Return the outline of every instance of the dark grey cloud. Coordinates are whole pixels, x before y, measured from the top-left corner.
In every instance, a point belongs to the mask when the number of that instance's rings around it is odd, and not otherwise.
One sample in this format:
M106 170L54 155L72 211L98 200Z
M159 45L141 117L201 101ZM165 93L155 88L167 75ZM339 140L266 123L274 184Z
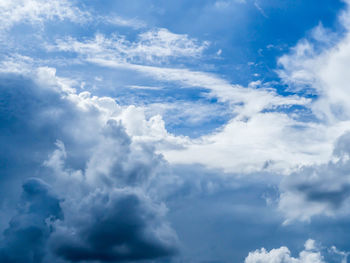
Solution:
M51 242L54 252L58 255L72 262L95 260L110 262L116 262L132 260L151 259L172 255L176 252L173 246L175 240L172 232L168 225L163 223L159 214L159 207L148 200L138 193L127 190L117 190L107 193L95 192L85 199L77 210L78 215L58 226L58 230L51 236Z
M23 185L23 190L20 203L16 213L9 223L9 227L5 230L1 241L0 254L0 262L9 263L25 262L32 263L38 263L42 262L44 257L47 252L47 240L54 229L51 224L56 220L63 220L63 212L60 206L60 201L55 194L53 194L51 187L40 179L36 178L29 178Z
M166 221L166 205L156 198L155 189L152 193L148 190L151 180L164 171L166 164L160 155L155 154L153 147L144 143L135 143L130 139L121 123L104 112L98 104L71 91L64 91L54 80L37 81L36 77L27 77L16 75L0 75L0 148L0 175L2 183L0 187L1 225L0 262L18 263L43 262L112 262L142 260L151 260L170 257L176 254L178 241L175 233ZM45 76L50 79L55 76Z

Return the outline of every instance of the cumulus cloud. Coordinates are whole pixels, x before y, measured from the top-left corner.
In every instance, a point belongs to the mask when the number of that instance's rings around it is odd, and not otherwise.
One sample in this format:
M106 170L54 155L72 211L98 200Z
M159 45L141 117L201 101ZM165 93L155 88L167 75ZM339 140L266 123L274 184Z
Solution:
M160 155L156 154L153 147L144 142L132 141L123 124L128 120L121 117L122 109L112 98L93 97L88 93L77 94L66 81L56 77L54 69L41 68L30 78L26 76L6 74L1 76L0 117L2 123L0 144L3 150L0 156L2 185L1 189L2 203L12 207L9 224L2 225L3 232L0 249L1 262L55 262L59 258L63 261L104 261L153 259L172 256L176 253L178 241L176 235L166 219L166 206L157 197L155 189L149 190L153 180L166 174L166 164ZM24 180L22 198L19 198L20 184ZM19 204L19 210L13 209Z
M268 251L264 248L249 253L245 260L245 263L325 263L324 259L319 249L315 245L315 241L310 239L305 242L305 249L299 253L299 257L297 258L291 256L291 252L288 248L284 246L277 249L273 249Z
M253 82L245 87L232 84L218 75L184 67L190 60L200 61L210 43L192 38L185 34L177 34L163 28L155 28L138 34L134 40L119 34L107 35L100 33L91 38L63 37L47 47L56 56L63 54L66 64L77 62L136 72L158 82L155 86L130 85L135 89L157 90L157 86L175 85L209 91L204 96L217 98L218 103L208 105L192 102L167 104L157 103L141 107L118 105L113 98L93 96L89 91L77 92L79 82L56 76L56 69L47 67L32 69L44 61L15 53L0 62L0 179L0 208L6 207L0 214L0 262L96 262L150 260L162 259L176 254L178 245L177 236L167 219L167 207L160 197L172 195L171 199L189 192L219 192L230 184L215 179L225 172L243 173L266 172L293 173L285 178L280 186L279 208L285 215L286 223L296 220L308 221L313 216L322 214L331 215L347 211L350 192L350 179L348 175L350 154L350 137L347 132L336 143L332 155L332 142L349 128L347 79L348 33L344 38L334 35L327 41L328 31L320 26L313 31L313 41L302 40L290 53L280 59L280 76L295 94L288 96L280 95L276 89L260 81ZM145 27L144 23L136 19L96 16L81 10L68 1L0 1L1 29L10 29L21 23L41 25L48 20L66 20L79 23L87 20L139 29ZM209 116L229 115L230 121L210 134L194 139L170 134L160 113L171 110L174 119L185 117L190 122L199 123ZM262 249L249 254L245 262L325 262L320 251L310 239L298 257L294 257L286 246L269 251ZM196 165L220 169L206 177L194 166L202 174L193 177L193 171L179 178L171 174L165 158L172 163ZM215 6L220 9L227 8L232 1L216 1ZM318 96L314 99L304 97L302 92L312 92ZM344 258L347 253L332 249ZM312 114L311 122L302 118ZM328 47L334 46L327 51L321 49L322 45ZM71 60L71 53L77 54L77 59ZM180 108L183 113L177 115L176 108ZM105 78L95 78L102 83ZM224 109L216 107L220 102Z

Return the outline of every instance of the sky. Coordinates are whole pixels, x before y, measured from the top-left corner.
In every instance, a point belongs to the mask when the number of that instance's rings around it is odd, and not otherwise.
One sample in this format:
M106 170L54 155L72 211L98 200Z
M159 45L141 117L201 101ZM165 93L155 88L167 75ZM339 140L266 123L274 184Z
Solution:
M350 19L350 0L183 0L173 1L151 0L0 0L0 263L105 263L109 262L176 263L347 263L350 251Z

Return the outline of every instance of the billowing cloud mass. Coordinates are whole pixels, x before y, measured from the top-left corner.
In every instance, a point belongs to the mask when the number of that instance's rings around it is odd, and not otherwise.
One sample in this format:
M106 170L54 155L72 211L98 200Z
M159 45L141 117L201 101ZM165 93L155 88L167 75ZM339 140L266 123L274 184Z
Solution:
M32 0L0 0L0 263L87 263L124 262L221 263L234 262L257 263L346 263L349 254L350 216L350 73L350 1L325 0L321 1L262 1L224 0L183 1L123 0L118 1ZM301 15L295 24L296 14Z
M49 69L41 69L41 77L51 78L52 84L38 82L25 76L1 76L1 121L3 130L1 143L3 151L2 160L8 160L2 168L2 180L8 187L2 190L3 202L9 202L8 197L16 198L17 186L17 182L23 181L22 192L17 211L14 211L8 227L4 229L0 256L2 262L47 262L57 257L71 262L84 260L101 262L127 260L153 259L172 255L176 252L177 236L165 219L167 209L164 204L148 194L147 186L152 178L159 176L159 169L165 165L161 157L155 154L151 146L144 144L133 144L120 120L114 118L120 114L120 108L113 100L98 98L93 99L85 94L77 94L72 91L63 91L61 86L55 84L55 76L51 74Z

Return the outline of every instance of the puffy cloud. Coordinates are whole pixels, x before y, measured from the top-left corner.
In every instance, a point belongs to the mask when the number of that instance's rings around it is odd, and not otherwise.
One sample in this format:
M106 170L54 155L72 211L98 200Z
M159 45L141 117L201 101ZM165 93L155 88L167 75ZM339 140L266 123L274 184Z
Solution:
M245 263L323 263L325 262L319 250L315 245L315 241L310 239L305 242L305 249L299 253L299 257L297 258L292 257L290 250L286 247L282 247L268 251L264 248L249 253L245 260Z
M153 259L175 255L178 241L175 233L166 220L166 206L157 197L157 190L151 189L152 181L167 174L167 165L159 154L155 154L153 146L143 142L134 141L128 134L123 124L133 120L133 114L121 117L123 110L113 99L93 96L86 92L78 94L70 86L69 80L56 77L54 69L40 68L31 78L21 75L2 74L0 82L1 87L0 106L1 133L0 144L3 150L0 155L2 185L1 189L2 201L1 205L9 206L12 216L9 225L2 225L3 232L0 255L2 262L55 262L59 258L63 261L97 261ZM24 181L22 198L18 199L20 189L19 184ZM20 209L15 210L17 199ZM35 176L35 179L26 179Z

